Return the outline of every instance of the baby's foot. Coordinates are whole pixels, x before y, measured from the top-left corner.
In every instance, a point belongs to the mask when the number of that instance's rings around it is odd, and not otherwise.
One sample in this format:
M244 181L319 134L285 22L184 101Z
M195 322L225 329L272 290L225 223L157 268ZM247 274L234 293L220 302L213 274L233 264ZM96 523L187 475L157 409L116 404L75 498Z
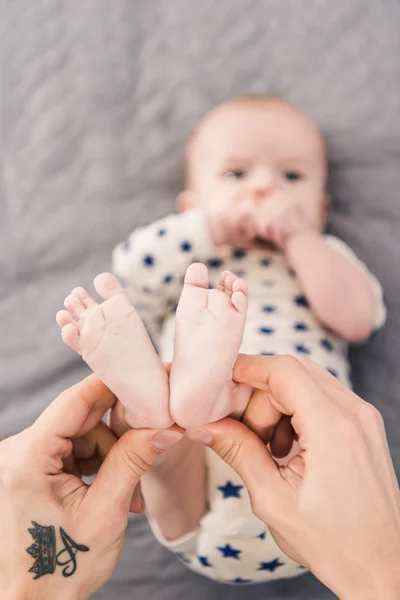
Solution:
M232 382L232 369L237 356L242 339L247 310L247 289L245 283L229 272L224 272L221 277L218 289L208 289L208 276L207 269L202 263L191 264L186 273L184 286L177 310L174 355L170 378L170 408L171 414L176 423L187 429L198 427L244 409L250 396L247 389L243 398L243 389Z
M105 273L96 277L94 281L95 289L104 301L100 304L94 301L83 288L75 288L65 300L64 305L67 311L63 310L57 314L57 321L61 329L61 335L64 342L81 355L83 359L97 375L114 393L124 406L126 422L133 427L167 428L173 423L169 411L169 390L168 377L149 338L145 328L138 314L129 301L117 279L111 274Z

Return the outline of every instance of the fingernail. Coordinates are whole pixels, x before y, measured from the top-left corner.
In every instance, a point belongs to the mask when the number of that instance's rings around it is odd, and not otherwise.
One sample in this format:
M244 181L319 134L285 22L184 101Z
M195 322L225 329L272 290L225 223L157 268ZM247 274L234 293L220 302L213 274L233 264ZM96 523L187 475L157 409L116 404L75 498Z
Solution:
M183 435L181 433L174 431L161 431L154 435L152 440L152 444L160 451L164 451L168 449L173 445L182 439Z
M196 441L202 443L206 445L210 445L212 443L213 439L213 435L208 431L200 429L194 429L196 430L191 430L186 433L187 437L193 441Z

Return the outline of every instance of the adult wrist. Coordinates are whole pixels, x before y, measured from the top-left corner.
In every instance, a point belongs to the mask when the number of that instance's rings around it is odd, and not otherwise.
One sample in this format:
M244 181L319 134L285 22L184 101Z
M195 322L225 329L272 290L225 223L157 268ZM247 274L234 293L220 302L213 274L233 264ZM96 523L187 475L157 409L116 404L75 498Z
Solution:
M375 565L369 570L370 577L364 575L361 583L359 587L348 591L339 596L340 600L398 600L400 596L400 547L397 557L394 557L394 561L390 561L390 565L386 564L382 569Z

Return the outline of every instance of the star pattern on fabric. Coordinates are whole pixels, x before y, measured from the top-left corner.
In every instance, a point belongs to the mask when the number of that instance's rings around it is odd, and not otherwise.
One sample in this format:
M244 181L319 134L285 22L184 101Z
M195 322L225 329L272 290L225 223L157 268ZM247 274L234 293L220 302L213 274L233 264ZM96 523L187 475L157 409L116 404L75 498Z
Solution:
M249 579L246 579L238 577L237 579L231 580L232 583L237 584L247 584L252 583L253 580Z
M258 571L266 570L272 572L273 572L278 568L285 565L281 562L279 558L277 558L273 560L268 562L260 562L260 567L259 565Z
M323 348L329 352L332 352L334 349L334 347L332 343L329 339L325 338L323 339L321 339L320 343Z
M240 491L244 486L242 485L234 485L231 481L227 481L225 485L223 486L219 486L218 489L223 493L223 497L224 499L232 497L233 498L241 498Z
M158 230L157 235L158 237L162 237L166 235L167 232L166 229L163 228Z
M309 307L309 305L305 296L300 294L294 297L294 301L297 306L304 307Z
M235 249L232 254L233 258L240 260L246 257L246 251L242 249Z
M270 335L274 333L274 329L270 327L260 327L259 329L259 333L265 335Z
M296 331L308 331L308 327L306 323L300 322L298 322L293 325L295 326L293 326Z
M264 305L262 308L262 312L268 313L268 314L272 313L276 311L276 306L272 305Z
M263 532L256 537L262 540L265 540L266 534L268 532Z
M210 259L207 263L208 267L213 269L217 269L221 268L224 263L222 259L214 258L212 259Z
M222 554L224 558L233 558L237 560L241 560L240 559L239 555L241 554L242 550L234 548L229 543L222 547L217 547L217 548Z
M309 348L303 344L297 344L296 346L295 344L295 349L298 353L305 354L309 354L311 353Z
M190 252L192 250L192 246L190 242L186 241L185 241L181 243L181 251L184 252Z
M263 258L262 260L261 258L260 264L262 267L266 267L270 266L271 262L271 259L269 258Z
M200 563L203 567L213 567L213 566L209 561L208 557L199 555L198 557L197 557Z
M150 255L145 255L143 258L143 264L147 267L151 267L155 264L155 260L153 256L149 254Z

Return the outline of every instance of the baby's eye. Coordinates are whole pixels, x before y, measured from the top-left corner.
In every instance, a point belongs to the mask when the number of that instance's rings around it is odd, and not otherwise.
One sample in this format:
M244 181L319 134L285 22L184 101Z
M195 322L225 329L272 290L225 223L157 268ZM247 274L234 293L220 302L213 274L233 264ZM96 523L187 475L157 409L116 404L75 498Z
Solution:
M240 169L234 169L236 170L229 171L224 174L224 178L241 179L245 177L246 173L244 170Z
M284 174L285 178L289 181L298 181L302 179L303 178L301 173L297 171L293 170L287 170L289 171L285 171Z

